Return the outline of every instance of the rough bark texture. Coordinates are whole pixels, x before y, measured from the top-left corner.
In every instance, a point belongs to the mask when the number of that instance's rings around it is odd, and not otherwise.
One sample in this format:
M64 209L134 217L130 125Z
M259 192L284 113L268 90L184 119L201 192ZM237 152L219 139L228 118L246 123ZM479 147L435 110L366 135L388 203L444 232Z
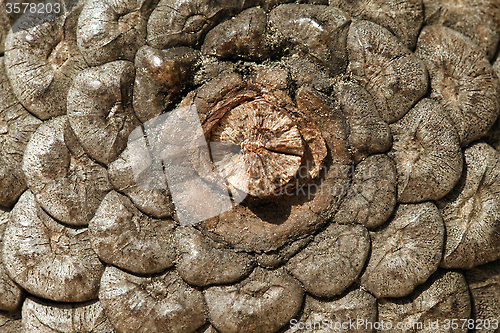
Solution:
M31 333L72 333L76 332L81 333L116 333L107 318L99 301L94 301L75 304L49 302L32 296L24 302L22 310L22 322L24 330Z
M39 118L44 119L65 114L67 109L66 98L73 79L80 71L88 66L79 51L76 44L76 22L82 7L78 6L68 13L42 15L27 12L20 17L6 39L5 66L14 92L23 105L33 114ZM34 23L41 19L43 23Z
M451 271L438 270L425 284L419 287L410 295L404 298L394 299L388 298L379 300L378 307L378 319L391 322L395 324L399 322L403 323L403 329L394 328L392 332L448 332L468 332L467 324L462 328L463 321L456 330L452 328L450 324L447 329L445 324L447 319L466 319L470 317L471 309L469 290L463 275L459 272ZM418 328L415 323L423 323L422 327ZM436 327L430 325L438 321L438 327Z
M202 233L195 229L190 227L186 228L179 228L176 233L177 251L180 253L176 267L179 274L184 280L192 285L203 286L214 284L226 284L235 282L248 275L254 267L253 259L248 253L239 253L223 247L215 242L205 238Z
M10 277L30 293L40 297L63 302L81 302L96 298L99 286L99 281L104 268L91 247L87 228L75 229L61 225L43 211L41 207L36 203L34 195L30 191L26 191L12 210L10 219L4 235L3 256L5 267Z
M464 153L465 157L464 171L460 180L452 192L437 203L443 217L446 228L446 241L441 266L448 268L461 268L468 269L498 259L500 255L500 223L498 194L500 190L499 176L500 168L500 154L486 143L477 143L466 149Z
M126 61L114 61L101 66L91 68L83 71L74 79L73 84L68 94L68 117L72 128L78 140L89 155L99 162L107 164L113 160L125 149L129 134L140 124L133 111L132 104L132 94L135 71L133 63Z
M25 176L21 169L23 155L27 144L31 136L42 122L31 115L30 115L17 99L13 91L5 71L5 58L0 56L0 163L0 205L6 207L11 207L26 188Z
M222 333L253 332L274 332L283 326L298 313L303 299L303 291L299 283L282 269L270 271L257 267L248 278L237 284L229 286L216 286L208 288L204 293L210 319L213 325Z
M240 58L252 60L260 60L268 56L270 51L265 39L265 30L267 22L267 13L262 9L257 7L245 10L230 21L224 22L213 29L206 36L201 50L205 54L215 56L222 59L229 58Z
M1 329L3 333L18 333L22 332L23 328L22 327L21 314L19 313L3 312L4 311L0 312L0 329Z
M394 141L392 149L388 154L395 162L398 175L398 202L419 202L431 200L438 200L451 191L459 179L462 172L463 159L458 135L453 125L445 115L444 111L438 103L428 99L423 99L399 121L391 125L391 130L394 136Z
M324 231L317 235L313 241L304 249L292 258L288 263L286 267L298 280L302 282L306 290L314 296L323 297L331 297L339 295L343 292L355 281L362 270L370 249L369 236L367 230L363 227L359 225L342 225L332 224Z
M361 278L361 285L374 294L377 298L386 297L402 297L411 293L417 285L424 283L437 268L440 261L444 238L444 227L441 215L433 202L419 204L399 205L391 221L381 230L371 233L372 245L372 252L366 269Z
M184 86L189 85L193 70L193 66L199 55L197 51L191 48L185 47L181 47L173 48L161 51L148 46L143 46L137 53L135 59L136 74L134 87L133 102L134 111L136 115L141 122L145 122L159 115L172 106L176 97L178 97Z
M170 219L166 220L153 219L140 212L127 197L112 191L107 194L89 225L89 230L92 247L102 261L112 264L128 271L140 274L151 274L161 272L173 265L175 256L173 233L175 225L174 221Z
M398 38L403 45L410 49L414 49L422 23L424 14L421 0L398 1L390 0L357 0L353 1L349 0L329 0L330 6L337 6L345 10L350 14L357 19L371 21L387 29Z
M431 97L439 101L453 122L459 134L461 145L464 146L484 135L493 124L498 115L500 102L498 98L500 83L491 66L479 47L467 37L449 28L441 26L428 26L423 29L419 37L416 53L424 62L429 73L431 90Z
M10 211L0 210L0 251L2 251L0 257L0 295L3 295L0 299L0 310L5 311L16 312L14 311L19 310L24 300L24 293L22 288L10 278L5 268L3 256L3 238L6 226L9 220Z
M350 223L356 223L361 224L370 229L374 229L386 222L393 212L396 205L396 193L397 177L395 165L393 161L385 155L372 155L357 165L353 175L353 180L346 197L340 206L334 218L335 222L343 224Z
M110 187L105 168L92 160L84 151L71 129L66 116L62 116L53 119L41 125L33 135L32 139L27 145L23 160L22 169L25 175L28 186L35 196L38 202L52 217L66 224L77 226L87 226Z
M344 295L331 299L319 299L308 295L305 300L304 309L302 315L298 318L296 323L290 322L290 327L284 332L289 333L297 332L318 333L356 332L367 333L374 332L374 329L364 325L357 326L357 320L362 320L366 323L374 323L377 319L377 303L376 298L369 293L360 289L356 289L345 293ZM356 323L354 326L344 324L342 329L342 323ZM303 323L303 328L299 323Z
M500 287L499 283L500 275L500 261L496 261L485 265L479 266L465 272L465 277L469 287L471 296L473 317L481 321L482 331L490 333L498 332L498 328L494 328L494 325L491 325L491 321L497 317L500 312Z
M495 122L500 109L500 6L497 0L30 0L0 0L0 236L0 296L0 333L129 333L169 332L193 333L378 332L448 332L457 318L460 332L465 332L476 318L475 331L499 331L500 292L497 264L500 259L498 173L500 122ZM397 321L413 328L396 328Z
M109 265L103 275L99 295L101 302L110 321L118 332L125 333L137 333L156 332L169 333L173 332L186 333L193 332L206 322L203 297L201 292L189 286L179 277L175 271L171 271L151 277L139 277L122 271Z
M408 49L393 35L387 30L370 21L358 21L351 24L347 40L347 46L349 57L349 63L348 72L373 96L375 104L383 120L389 123L397 121L426 93L428 85L427 71L423 62Z
M117 59L133 60L136 52L139 48L145 44L146 38L146 30L147 20L151 12L154 1L150 0L116 1L107 0L103 1L99 0L87 0L78 20L77 34L78 40L78 47L84 56L86 61L92 66L100 65Z
M192 46L197 45L209 30L217 24L239 11L246 5L244 0L229 1L225 0L192 0L181 2L173 0L161 0L158 5L154 10L148 22L148 29L147 41L152 46L161 49L167 46L171 47L178 46Z
M4 0L0 0L0 55L4 55L3 54L5 50L5 40L11 27L11 25L10 20L6 11L5 5L5 1Z
M337 74L341 72L345 69L347 60L346 43L348 26L351 20L348 14L337 8L325 6L318 6L302 4L284 4L272 10L269 14L269 31L275 48L298 48L292 52L298 52L308 54L316 61L323 65L331 74Z
M500 5L497 1L491 0L472 0L457 2L450 0L423 0L425 16L425 25L443 25L453 29L465 35L473 40L482 50L490 60L494 57L499 41L500 20L498 19L500 14Z
M134 145L134 141L129 139L128 146L116 160L109 164L108 171L108 177L115 190L127 195L137 207L141 211L156 218L166 218L172 216L175 208L168 188L165 183L165 178L163 174L158 175L155 171L159 169L158 161L153 160L148 152L137 149L132 149L129 147ZM139 175L134 174L134 162L139 160L146 164L147 168ZM146 180L147 186L142 186L138 184L138 180Z
M369 155L376 153L382 153L388 151L392 144L392 136L391 131L388 125L380 116L375 105L372 97L366 90L357 84L352 83L343 82L335 87L336 96L341 105L349 126L349 134L348 138L349 144L352 150L354 162L358 163Z

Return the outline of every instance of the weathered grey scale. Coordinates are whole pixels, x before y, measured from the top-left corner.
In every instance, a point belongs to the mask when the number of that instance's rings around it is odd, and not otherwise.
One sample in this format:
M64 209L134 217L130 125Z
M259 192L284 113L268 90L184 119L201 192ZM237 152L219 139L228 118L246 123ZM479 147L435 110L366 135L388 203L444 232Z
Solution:
M438 100L442 105L459 134L460 142L463 147L485 135L493 124L498 115L499 103L498 95L500 87L500 82L491 65L479 47L471 39L452 29L441 26L426 26L421 32L417 45L416 53L424 62L429 73L431 92L431 98Z
M398 177L398 201L412 203L433 200L438 200L451 191L458 181L462 172L463 160L458 133L449 119L442 114L446 113L439 104L429 99L423 99L399 121L390 125L394 140L392 150L387 154L395 161Z
M459 268L468 269L499 259L500 233L499 212L497 208L499 204L498 198L499 186L498 176L500 171L500 154L486 143L477 143L465 149L465 163L467 167L462 174L457 186L446 196L437 202L444 220L447 235L442 258L441 266L447 268Z
M90 158L85 152L77 140L69 124L67 116L62 116L51 119L39 127L26 147L22 165L28 187L37 199L38 203L53 217L59 221L74 226L87 226L107 192L111 189L105 168Z
M89 225L90 240L93 248L101 260L126 270L139 274L151 274L161 272L174 265L175 255L173 234L176 223L170 219L157 219L151 218L139 211L128 198L112 190L106 196Z
M23 156L25 149L31 136L42 122L30 114L28 112L17 99L13 91L6 73L5 66L5 57L0 57L0 162L1 160L0 174L2 179L0 185L0 205L6 207L11 207L26 188L26 181L25 176L21 169Z
M41 16L28 11L17 20L7 36L5 43L5 62L6 70L14 92L25 108L40 119L45 120L55 116L64 115L67 111L67 95L73 79L77 74L88 66L77 46L76 25L81 9L81 3L64 14ZM36 21L42 19L42 23L33 25L31 21Z
M468 332L468 328L466 325L454 329L445 325L441 325L435 326L436 320L438 323L445 318L469 318L471 313L471 306L469 292L464 276L460 272L452 271L445 271L440 269L431 276L425 284L418 287L413 293L406 297L402 298L385 298L380 300L378 304L379 319L386 321L403 323L403 329L394 329L394 332L414 332L414 328L421 332ZM422 325L417 328L416 325ZM430 326L432 322L434 326Z
M28 292L39 297L61 302L80 302L95 299L98 293L100 277L104 270L104 266L92 249L87 228L74 229L59 223L42 210L35 200L34 195L28 190L21 197L12 211L10 220L4 234L3 251L4 265L10 277ZM56 265L57 270L52 270L52 265Z

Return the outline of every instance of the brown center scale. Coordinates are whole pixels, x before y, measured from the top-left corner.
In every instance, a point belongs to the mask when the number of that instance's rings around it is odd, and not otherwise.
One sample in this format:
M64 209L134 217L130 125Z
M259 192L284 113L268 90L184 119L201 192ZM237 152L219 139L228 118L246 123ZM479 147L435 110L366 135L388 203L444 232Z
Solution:
M182 105L196 104L206 139L210 144L212 167L219 180L224 179L236 205L233 209L213 218L201 222L199 226L203 232L216 240L242 250L264 252L275 250L292 241L310 234L328 220L347 188L348 176L346 172L352 160L347 148L345 121L323 96L307 86L298 89L293 100L289 93L289 89L282 84L284 75L278 70L266 69L244 81L242 77L235 73L228 74L217 82L212 82L205 92L203 88L188 95ZM200 168L199 173L202 177L207 166L202 163L194 162ZM213 180L211 173L206 179L208 183Z

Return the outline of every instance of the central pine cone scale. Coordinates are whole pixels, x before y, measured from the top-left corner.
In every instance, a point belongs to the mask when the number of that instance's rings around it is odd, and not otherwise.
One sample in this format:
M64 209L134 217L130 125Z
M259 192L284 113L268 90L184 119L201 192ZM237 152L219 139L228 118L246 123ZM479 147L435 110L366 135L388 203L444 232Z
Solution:
M264 99L260 98L240 104L225 114L210 135L210 141L235 145L239 147L239 151L219 160L214 158L214 167L221 173L231 186L252 196L260 198L274 195L284 186L292 180L299 171L305 152L305 144L295 121L287 114ZM212 145L212 156L224 155L223 145Z

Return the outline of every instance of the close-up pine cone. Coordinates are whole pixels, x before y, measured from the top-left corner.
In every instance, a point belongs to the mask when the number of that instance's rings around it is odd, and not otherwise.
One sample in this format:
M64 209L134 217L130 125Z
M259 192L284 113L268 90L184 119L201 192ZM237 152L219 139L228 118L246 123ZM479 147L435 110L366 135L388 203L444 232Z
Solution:
M0 0L0 333L144 333L441 332L500 332L500 122L500 0L89 0Z

